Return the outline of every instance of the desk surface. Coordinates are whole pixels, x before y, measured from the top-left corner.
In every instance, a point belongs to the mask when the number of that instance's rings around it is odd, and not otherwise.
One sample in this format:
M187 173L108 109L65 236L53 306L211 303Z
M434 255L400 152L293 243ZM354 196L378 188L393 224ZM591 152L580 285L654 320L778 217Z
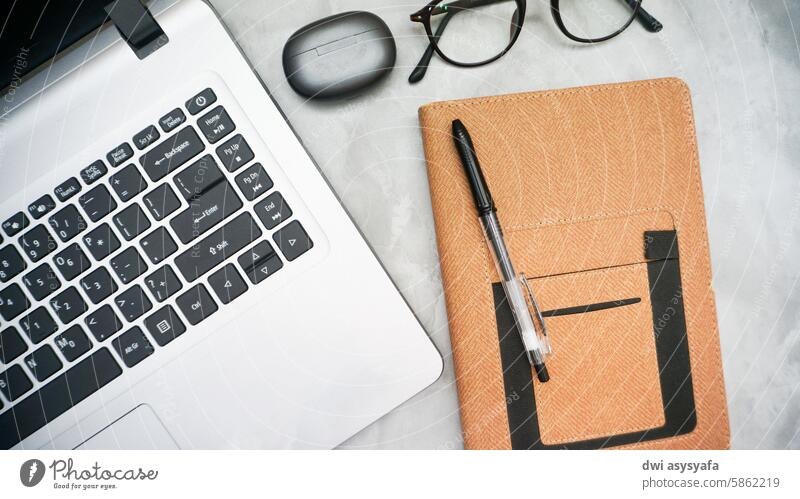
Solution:
M578 46L561 35L551 19L546 2L530 2L523 34L509 54L494 64L476 69L460 69L435 59L424 81L412 87L405 79L427 44L420 25L409 22L408 15L427 3L386 0L211 0L411 305L445 357L445 372L437 383L344 444L351 448L460 448L462 444L452 362L423 153L416 111L419 106L430 101L670 76L682 77L692 90L699 142L733 444L735 448L800 448L800 290L800 266L792 256L800 253L800 105L800 54L793 26L800 26L800 2L646 2L650 11L666 26L660 34L649 34L635 24L618 39L593 47ZM397 66L387 79L358 98L332 103L308 103L292 92L283 76L281 62L282 45L296 29L319 18L339 12L368 9L385 19L398 41Z

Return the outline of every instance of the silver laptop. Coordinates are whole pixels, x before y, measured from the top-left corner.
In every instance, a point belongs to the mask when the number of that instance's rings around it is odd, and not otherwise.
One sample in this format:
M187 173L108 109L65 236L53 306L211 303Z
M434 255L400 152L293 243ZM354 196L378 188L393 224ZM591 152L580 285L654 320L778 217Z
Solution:
M13 14L1 44L15 43L0 117L0 449L72 448L332 448L438 379L442 369L441 357L211 7L200 0L153 1L145 8L137 0L121 0L111 10L112 22L103 23L105 2L86 0L68 28L70 17L53 11L36 20L35 33L12 29L27 21ZM47 44L72 44L52 61Z

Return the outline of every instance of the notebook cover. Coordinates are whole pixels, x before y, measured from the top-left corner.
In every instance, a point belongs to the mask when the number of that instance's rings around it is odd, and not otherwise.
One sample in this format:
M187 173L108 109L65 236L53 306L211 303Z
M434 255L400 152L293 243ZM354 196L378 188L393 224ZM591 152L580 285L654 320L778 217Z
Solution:
M419 109L455 367L465 447L473 449L622 448L728 448L729 428L696 139L688 87L678 79L655 80L433 103ZM503 294L451 136L451 122L458 117L468 128L492 193L517 272L524 272L543 310L554 352L547 362L552 380L543 384L532 376Z

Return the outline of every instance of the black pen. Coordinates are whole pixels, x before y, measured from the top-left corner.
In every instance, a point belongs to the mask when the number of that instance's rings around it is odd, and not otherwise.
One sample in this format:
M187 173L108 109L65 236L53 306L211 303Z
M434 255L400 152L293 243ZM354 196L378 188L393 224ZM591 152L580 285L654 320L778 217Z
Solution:
M479 217L509 304L528 359L536 372L539 381L545 382L550 379L545 363L545 357L551 352L543 320L537 304L523 274L516 274L503 238L493 199L485 180L470 136L466 128L460 120L453 120L452 131L456 147L468 179Z

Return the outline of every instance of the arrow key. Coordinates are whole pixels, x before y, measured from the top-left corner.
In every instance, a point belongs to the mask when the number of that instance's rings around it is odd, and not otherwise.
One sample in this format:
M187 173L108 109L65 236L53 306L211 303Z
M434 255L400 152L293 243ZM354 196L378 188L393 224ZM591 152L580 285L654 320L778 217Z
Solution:
M247 276L253 284L258 284L279 270L283 267L283 263L269 242L262 241L238 258L238 261Z
M273 235L273 239L288 261L292 261L313 247L313 242L307 234L305 230L297 220L291 222L283 228L278 231Z
M248 287L233 264L228 264L209 276L209 284L221 302L226 305L247 291Z

